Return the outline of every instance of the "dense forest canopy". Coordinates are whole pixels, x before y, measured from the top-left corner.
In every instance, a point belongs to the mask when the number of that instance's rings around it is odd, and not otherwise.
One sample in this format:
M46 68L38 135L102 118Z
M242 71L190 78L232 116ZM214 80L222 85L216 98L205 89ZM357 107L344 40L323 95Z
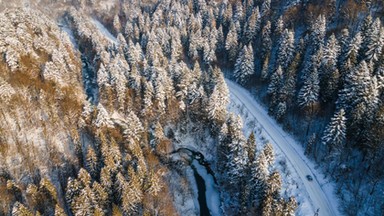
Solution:
M142 1L126 0L16 1L0 2L0 154L0 215L198 215L199 211L186 205L193 197L193 186L188 176L190 161L174 156L179 148L191 143L206 156L216 176L220 194L220 208L223 215L295 215L300 205L294 195L285 191L281 174L276 168L274 149L269 142L255 144L258 139L255 134L244 135L242 118L228 111L229 93L224 77L231 79L249 89L254 96L268 107L268 112L303 144L306 153L336 185L336 192L341 201L340 211L347 215L382 215L384 211L383 195L384 123L384 26L382 1L332 0L298 0L282 1L262 0L224 1L186 0Z

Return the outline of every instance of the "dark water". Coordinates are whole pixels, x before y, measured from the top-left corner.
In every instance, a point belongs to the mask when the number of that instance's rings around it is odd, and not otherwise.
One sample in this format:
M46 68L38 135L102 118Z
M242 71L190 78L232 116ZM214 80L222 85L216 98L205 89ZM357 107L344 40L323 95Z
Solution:
M195 167L192 164L192 169L193 169L196 182L198 190L198 200L200 208L200 215L203 216L211 216L209 209L207 205L206 196L205 191L206 193L206 188L204 179L199 175Z
M84 55L82 55L81 58L83 66L82 67L82 73L83 85L87 96L87 100L88 100L93 104L97 104L98 102L98 90L99 90L97 82L97 75L95 70L88 58Z
M206 189L205 180L200 176L195 167L195 166L191 165L192 169L193 169L198 191L198 200L200 207L200 215L203 216L211 216L207 203L206 194ZM215 183L217 184L217 182L214 174L208 163L205 159L203 155L199 152L186 148L181 148L173 152L174 153L182 151L190 151L192 160L197 160L200 165L204 166L208 174L210 174L213 178Z

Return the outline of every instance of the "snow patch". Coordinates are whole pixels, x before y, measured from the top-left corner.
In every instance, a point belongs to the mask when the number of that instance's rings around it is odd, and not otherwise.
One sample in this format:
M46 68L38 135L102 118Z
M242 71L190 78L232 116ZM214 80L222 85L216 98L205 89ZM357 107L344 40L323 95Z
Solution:
M69 27L61 24L59 24L59 26L64 33L66 33L69 38L71 43L72 43L73 47L73 48L77 49L78 47L78 46L75 39L73 32Z
M109 31L102 23L95 19L92 19L92 21L93 23L106 38L109 41L114 44L118 44L117 38L110 33Z

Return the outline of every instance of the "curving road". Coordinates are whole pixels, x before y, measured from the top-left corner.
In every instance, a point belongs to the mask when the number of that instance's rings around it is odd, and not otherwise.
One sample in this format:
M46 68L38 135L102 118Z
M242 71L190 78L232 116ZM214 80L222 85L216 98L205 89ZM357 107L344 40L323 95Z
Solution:
M252 97L246 90L230 80L226 79L226 82L231 95L232 95L241 101L250 114L259 122L272 144L283 152L287 160L294 168L303 183L312 203L314 209L320 209L318 215L321 216L335 216L340 215L336 207L337 204L332 202L327 196L321 186L314 173L302 157L304 156L295 149L294 145L298 145L291 139L286 139L289 135L281 129L267 113ZM308 181L306 177L308 174L314 177L313 181Z

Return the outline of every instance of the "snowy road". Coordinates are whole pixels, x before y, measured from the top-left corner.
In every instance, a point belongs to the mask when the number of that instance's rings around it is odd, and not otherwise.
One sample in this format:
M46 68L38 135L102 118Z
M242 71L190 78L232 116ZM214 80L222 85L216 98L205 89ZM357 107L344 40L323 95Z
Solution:
M275 148L279 148L283 153L288 161L294 168L303 183L311 201L314 209L319 209L319 216L335 216L340 215L337 209L337 202L332 194L326 194L317 178L317 172L313 168L313 164L309 165L311 162L307 159L305 157L302 152L300 153L298 148L298 144L285 132L276 123L267 113L252 97L248 92L248 91L231 81L226 79L227 84L231 95L235 97L240 101L241 101L250 114L259 122L265 132L269 136L268 138L274 146ZM308 181L306 177L308 174L314 177L313 181Z

